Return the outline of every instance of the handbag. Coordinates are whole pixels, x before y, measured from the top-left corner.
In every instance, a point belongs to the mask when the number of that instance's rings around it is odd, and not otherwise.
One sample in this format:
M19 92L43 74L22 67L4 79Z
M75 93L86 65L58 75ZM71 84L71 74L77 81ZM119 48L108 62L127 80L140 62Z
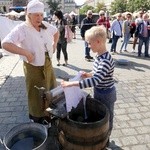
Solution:
M72 42L73 36L73 34L69 26L67 25L65 25L65 38L67 39L67 43L68 43Z

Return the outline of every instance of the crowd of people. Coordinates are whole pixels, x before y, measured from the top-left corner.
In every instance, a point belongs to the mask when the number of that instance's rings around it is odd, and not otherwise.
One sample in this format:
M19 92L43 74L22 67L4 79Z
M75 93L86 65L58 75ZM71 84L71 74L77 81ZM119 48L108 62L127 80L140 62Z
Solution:
M90 13L91 15L88 15L88 10L86 19L83 19L82 23L81 24L81 35L83 39L83 33L92 26L98 25L102 25L106 28L107 36L108 40L109 38L109 43L111 43L111 47L110 50L111 54L114 54L126 52L135 52L136 46L138 42L138 48L137 46L138 53L137 57L141 57L142 47L144 44L145 48L144 55L145 57L149 57L149 45L150 31L149 26L150 22L149 17L150 17L148 13L143 11L139 11L137 15L135 16L130 12L121 13L117 13L116 15L111 17L107 16L105 11L101 10L99 13L99 17L97 21L95 22L93 22L92 16L92 12ZM128 48L128 45L130 40L133 41L133 47L130 51ZM121 47L118 47L117 45L118 41L121 37L122 38L122 42ZM87 54L86 52L88 47L85 43L85 59ZM93 59L94 58L90 58L88 55L89 59Z
M141 57L142 48L143 44L145 46L144 51L144 57L149 57L149 45L150 31L150 27L149 29L150 22L148 13L141 11L139 11L137 18L133 18L132 14L129 11L124 17L121 13L117 14L116 19L113 21L111 26L110 29L113 34L112 35L112 43L111 50L112 54L114 54L120 52L120 53L125 52L135 52L135 50L138 40L138 49L137 47L138 53L137 57ZM117 43L117 42L119 38L123 38L123 42L118 52L116 51ZM127 46L131 38L133 38L133 49L131 50L128 49Z

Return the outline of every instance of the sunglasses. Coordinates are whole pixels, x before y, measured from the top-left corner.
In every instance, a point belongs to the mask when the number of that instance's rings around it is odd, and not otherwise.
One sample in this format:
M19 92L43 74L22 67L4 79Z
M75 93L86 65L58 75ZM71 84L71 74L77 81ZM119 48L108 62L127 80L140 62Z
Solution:
M93 14L89 14L87 15L91 15Z
M100 16L106 15L104 14L100 14Z

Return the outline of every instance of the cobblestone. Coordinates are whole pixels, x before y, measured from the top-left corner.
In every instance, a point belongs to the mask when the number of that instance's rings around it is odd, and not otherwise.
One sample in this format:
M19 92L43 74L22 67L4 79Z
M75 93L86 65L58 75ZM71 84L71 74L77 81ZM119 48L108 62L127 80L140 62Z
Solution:
M137 53L124 53L113 56L115 60L121 59L125 59L130 61L129 65L125 66L121 66L116 63L114 76L116 81L117 96L117 100L115 105L114 126L111 136L110 141L110 147L114 150L150 150L150 75L150 59L146 59L143 57L139 59ZM28 115L27 99L24 74L23 73L22 62L18 56L9 56L3 53L3 57L0 60L0 104L0 137L4 137L7 132L15 126L21 123L29 122ZM76 75L78 71L82 70L86 71L90 71L92 68L92 63L84 61L84 42L81 40L80 35L77 35L77 39L73 40L73 42L68 44L69 64L67 67L61 66L56 66L57 62L55 56L53 58L53 64L57 79L58 85L61 80L58 76L71 78ZM90 88L86 90L88 93L92 93L92 89ZM128 47L130 52L132 46L129 43ZM107 44L107 49L110 50L110 44ZM120 40L117 47L121 46ZM4 150L2 146L0 146L0 150ZM94 56L96 54L90 53Z

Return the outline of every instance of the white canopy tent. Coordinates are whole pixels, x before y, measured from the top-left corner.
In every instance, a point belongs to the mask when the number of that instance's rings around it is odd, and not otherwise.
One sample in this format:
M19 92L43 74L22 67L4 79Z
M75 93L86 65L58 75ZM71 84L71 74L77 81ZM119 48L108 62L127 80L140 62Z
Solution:
M77 16L77 14L73 11L70 13L69 14L70 16L73 15Z
M1 28L0 33L0 40L2 40L14 27L22 22L23 21L16 21L12 20L5 16L0 16L0 30Z

